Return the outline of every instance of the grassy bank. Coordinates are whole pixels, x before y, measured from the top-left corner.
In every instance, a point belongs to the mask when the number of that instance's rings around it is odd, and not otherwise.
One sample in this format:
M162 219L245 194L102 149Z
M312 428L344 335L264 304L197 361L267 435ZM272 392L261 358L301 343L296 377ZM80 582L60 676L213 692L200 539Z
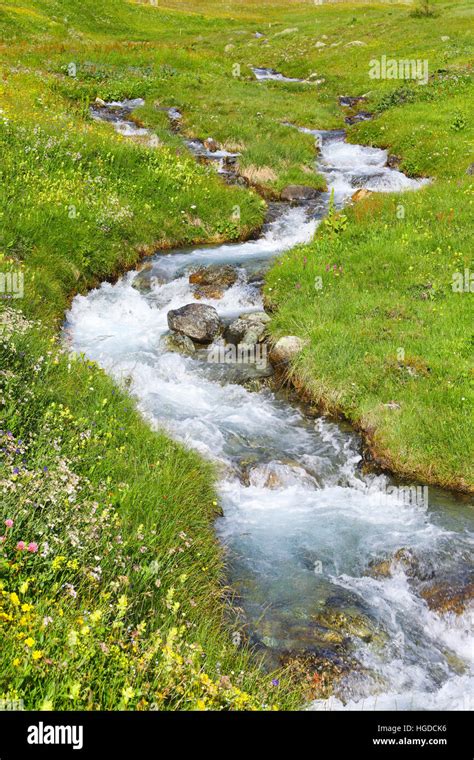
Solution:
M468 311L471 294L450 291L451 272L467 266L470 178L465 176L472 127L467 114L467 2L438 5L447 42L440 41L440 18L415 18L407 5L231 3L228 11L215 2L168 2L165 8L123 0L0 2L1 214L1 272L24 276L24 295L17 300L1 299L1 468L0 623L2 636L0 696L23 699L27 708L231 709L297 706L301 694L287 673L279 682L263 675L238 644L238 621L225 625L221 585L224 567L211 525L217 508L211 470L200 458L148 429L129 399L96 366L81 358L71 359L58 346L58 330L70 297L130 267L153 248L242 238L261 224L265 205L252 190L225 187L211 169L195 164L157 106L176 106L183 112L183 129L189 136L212 137L241 154L240 170L266 194L276 193L290 181L324 187L314 169L314 139L282 126L282 121L328 128L343 125L336 95L372 92L368 106L381 110L379 119L351 130L350 139L392 147L408 172L430 175L437 181L421 193L403 197L404 219L396 215L398 198L373 196L347 213L347 228L335 236L326 228L308 248L290 253L271 273L266 294L279 308L273 324L274 334L299 333L311 341L295 370L317 400L369 429L379 451L400 470L463 488L473 481L468 469ZM88 104L96 98L144 97L147 103L135 116L155 130L162 145L155 150L130 142L88 116ZM429 56L431 70L449 68L450 78L406 96L394 82L367 79L369 58L381 54ZM326 80L319 84L256 83L249 65L273 66L288 75ZM343 266L343 275L329 275L326 265ZM321 274L324 288L316 292L313 281Z
M267 283L266 296L278 310L271 326L275 336L295 333L307 339L307 348L292 369L294 382L322 409L332 414L342 414L362 430L378 463L406 477L467 491L474 491L473 448L471 431L473 392L472 357L472 288L468 274L473 272L472 235L473 183L467 170L472 161L473 126L466 109L474 94L470 67L456 66L433 75L426 87L405 81L387 91L387 82L361 81L355 95L372 89L366 106L377 114L374 120L349 129L349 141L389 148L407 174L432 177L432 184L418 192L399 195L374 194L347 210L340 231L323 223L312 243L291 252L273 268ZM426 52L420 33L413 36L411 57L442 60L442 37L432 37ZM462 10L436 6L437 16L418 28L427 33L436 20L448 28ZM390 55L402 57L401 50L390 46ZM450 49L463 49L458 37Z

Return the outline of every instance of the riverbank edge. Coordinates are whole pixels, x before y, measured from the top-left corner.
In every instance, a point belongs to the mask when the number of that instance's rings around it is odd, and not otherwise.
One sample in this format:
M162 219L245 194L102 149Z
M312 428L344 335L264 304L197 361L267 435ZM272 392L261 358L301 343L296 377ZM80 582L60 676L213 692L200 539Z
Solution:
M380 445L376 438L378 433L377 428L366 424L363 419L353 416L344 405L336 405L323 396L317 396L310 388L310 384L298 370L296 366L290 367L274 384L275 389L283 389L287 392L293 392L299 401L309 407L318 417L323 416L333 422L347 422L360 437L361 441L361 451L365 467L407 482L414 479L424 484L450 491L455 495L474 495L474 484L467 483L461 478L453 480L446 480L423 468L414 468L406 466L398 460L396 453ZM270 312L266 306L266 311L271 315L278 308L273 304Z

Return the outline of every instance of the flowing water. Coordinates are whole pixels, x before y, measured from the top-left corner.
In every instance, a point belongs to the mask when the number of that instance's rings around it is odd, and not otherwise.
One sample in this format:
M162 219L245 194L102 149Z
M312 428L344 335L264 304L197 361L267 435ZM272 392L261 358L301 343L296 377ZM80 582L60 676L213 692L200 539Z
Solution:
M204 350L191 357L167 350L167 311L195 301L188 274L198 267L220 263L235 265L239 278L220 300L200 300L215 307L225 322L245 312L263 310L259 281L273 258L298 243L309 241L327 208L328 194L323 194L320 207L280 207L277 218L266 226L260 238L242 243L162 253L153 257L146 288L137 289L136 271L73 300L64 331L73 349L100 363L118 382L127 382L143 414L155 428L163 429L219 464L223 516L217 520L217 531L227 554L229 579L245 612L252 640L265 652L271 665L284 653L301 654L316 666L337 673L334 696L313 702L311 709L466 709L472 684L472 653L469 635L470 613L437 612L429 608L422 594L434 584L463 591L467 586L472 546L468 507L444 492L395 488L386 476L362 474L359 439L350 429L322 418L314 419L287 398L264 387L254 390L236 382L225 366L210 362ZM318 166L340 206L359 186L379 191L415 190L424 184L386 167L387 152L345 143L343 132L312 131L319 146Z

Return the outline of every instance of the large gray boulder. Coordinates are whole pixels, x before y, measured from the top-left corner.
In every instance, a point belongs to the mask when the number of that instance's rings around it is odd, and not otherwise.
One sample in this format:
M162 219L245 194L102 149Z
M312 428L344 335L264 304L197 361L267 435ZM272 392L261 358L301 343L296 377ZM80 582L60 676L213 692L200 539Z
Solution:
M221 323L217 312L212 306L192 303L175 310L170 310L167 315L168 325L170 329L187 336L198 343L211 343L221 330Z
M281 192L281 199L285 201L294 202L298 202L317 199L318 195L318 191L313 187L302 185L287 185Z

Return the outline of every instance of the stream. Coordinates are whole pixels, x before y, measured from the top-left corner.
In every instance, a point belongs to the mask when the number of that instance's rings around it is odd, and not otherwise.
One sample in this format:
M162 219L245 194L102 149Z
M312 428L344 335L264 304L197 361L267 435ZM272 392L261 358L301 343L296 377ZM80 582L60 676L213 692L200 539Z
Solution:
M472 706L473 662L470 632L472 614L466 589L472 589L472 523L469 506L448 493L432 488L406 488L384 475L363 473L360 438L346 425L309 415L302 407L268 385L245 382L260 375L250 364L240 376L233 366L209 360L209 351L203 349L190 356L169 350L167 312L197 301L188 277L197 267L221 264L233 265L238 277L219 299L202 298L199 303L213 305L226 325L241 314L263 311L261 281L272 260L297 244L310 241L329 204L329 191L316 204L276 205L258 240L159 253L150 258L151 269L128 273L115 284L104 283L86 296L76 296L66 319L64 334L72 349L96 361L119 383L126 382L143 415L155 429L162 429L217 463L223 516L216 520L217 533L226 553L229 580L244 611L251 642L264 653L270 667L297 656L318 679L326 672L332 676L332 695L313 700L308 709L467 709ZM314 135L319 151L315 169L324 175L339 207L360 187L381 192L416 190L427 181L411 179L387 166L387 151L346 143L344 131L300 130ZM122 135L131 133L124 110L120 114Z

